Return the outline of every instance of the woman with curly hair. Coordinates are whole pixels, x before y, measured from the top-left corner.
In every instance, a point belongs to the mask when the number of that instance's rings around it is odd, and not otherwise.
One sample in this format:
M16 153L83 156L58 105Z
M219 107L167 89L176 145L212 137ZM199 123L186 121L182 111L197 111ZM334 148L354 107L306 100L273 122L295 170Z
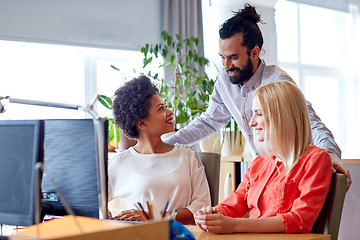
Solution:
M176 220L184 224L194 223L193 214L202 207L210 205L210 193L203 165L193 148L177 144L171 145L164 143L161 138L162 134L174 131L173 112L167 108L158 91L157 87L144 75L127 82L123 86L116 90L113 105L113 113L115 122L129 138L134 138L138 140L136 145L118 154L109 161L108 169L109 177L108 183L109 189L109 201L118 197L124 210L114 218L123 219L138 220L142 219L139 213L134 207L134 203L140 202L145 207L148 201L154 204L154 209L162 210L167 202L169 211L176 209L177 213Z
M331 162L330 155L324 150L313 145L312 135L309 117L304 97L299 88L293 83L289 81L279 81L260 86L253 92L252 117L249 124L253 128L255 139L255 144L260 154L252 163L246 174L242 183L224 201L213 208L209 207L200 209L195 216L196 223L202 228L210 232L219 233L246 232L310 232L316 219L322 208L331 183Z

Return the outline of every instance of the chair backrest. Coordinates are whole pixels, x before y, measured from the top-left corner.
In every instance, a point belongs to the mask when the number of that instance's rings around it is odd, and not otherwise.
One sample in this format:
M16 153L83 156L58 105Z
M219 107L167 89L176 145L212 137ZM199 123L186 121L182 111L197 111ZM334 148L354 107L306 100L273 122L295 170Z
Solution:
M200 158L201 159L204 166L207 179L209 186L211 198L211 205L214 206L218 204L219 188L220 170L220 166L221 156L219 153L211 152L199 152L197 153Z
M331 240L335 240L338 238L338 234L342 212L345 195L347 190L347 186L346 175L339 173L337 173L332 176L331 186L323 207L319 215L314 224L312 231L314 233L331 234Z

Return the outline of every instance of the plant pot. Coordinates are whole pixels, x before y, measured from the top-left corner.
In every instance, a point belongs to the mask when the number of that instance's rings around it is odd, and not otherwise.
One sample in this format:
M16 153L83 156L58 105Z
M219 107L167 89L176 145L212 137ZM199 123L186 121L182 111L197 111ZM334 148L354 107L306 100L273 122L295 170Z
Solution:
M223 136L222 143L221 154L226 155L240 155L243 153L245 145L245 139L241 132L239 131L236 132L236 137L234 137L234 132L227 131L221 135Z
M216 133L204 139L200 142L200 148L202 152L214 152L221 153L220 135L217 131Z

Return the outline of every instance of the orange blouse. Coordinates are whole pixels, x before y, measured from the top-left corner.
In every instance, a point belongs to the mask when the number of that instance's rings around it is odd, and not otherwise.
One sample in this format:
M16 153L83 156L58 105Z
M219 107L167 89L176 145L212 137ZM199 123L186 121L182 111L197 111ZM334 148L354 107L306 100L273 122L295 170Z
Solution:
M252 163L246 174L242 183L221 203L216 206L216 209L225 215L236 218L243 217L247 212L249 218L257 218L279 216L285 224L286 229L286 233L299 232L310 232L316 219L322 208L331 184L332 167L330 155L324 150L315 146L310 146L309 149L301 158L291 171L287 175L283 163L268 157L264 156L257 157Z

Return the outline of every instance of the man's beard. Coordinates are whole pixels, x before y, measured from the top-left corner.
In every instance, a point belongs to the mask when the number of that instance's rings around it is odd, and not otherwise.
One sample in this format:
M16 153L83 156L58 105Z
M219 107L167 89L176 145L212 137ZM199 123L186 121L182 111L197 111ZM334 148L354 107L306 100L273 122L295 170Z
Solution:
M239 67L233 68L232 68L226 72L238 70L239 74L238 76L230 76L230 82L234 84L243 84L251 78L253 74L252 72L253 70L253 65L249 57L246 65L243 69L237 68Z

